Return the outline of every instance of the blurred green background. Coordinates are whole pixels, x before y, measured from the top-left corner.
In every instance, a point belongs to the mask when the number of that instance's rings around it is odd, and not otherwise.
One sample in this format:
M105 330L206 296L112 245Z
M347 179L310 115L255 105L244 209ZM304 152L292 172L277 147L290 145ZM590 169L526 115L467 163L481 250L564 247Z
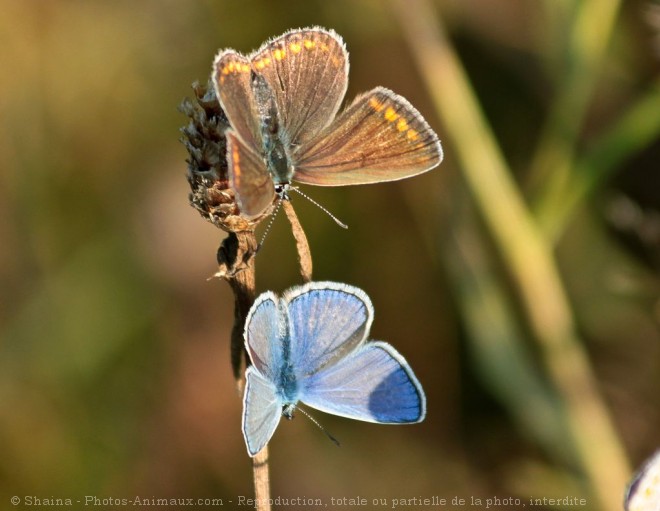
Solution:
M659 90L660 7L648 1L569 0L358 1L200 1L0 0L0 453L0 508L8 510L10 496L65 497L220 497L252 496L251 467L240 430L241 405L231 374L228 343L233 316L233 297L227 284L214 278L216 250L224 235L187 205L186 156L178 131L188 120L176 109L194 80L206 81L215 52L227 46L246 52L290 28L314 25L335 29L345 39L351 58L348 98L381 84L410 99L444 141L445 161L433 172L399 183L332 189L305 187L307 192L351 227L345 232L305 199L292 198L311 245L315 279L346 282L365 289L377 309L371 337L390 341L409 361L426 390L429 410L424 424L404 427L377 426L320 414L316 418L343 443L338 450L304 417L281 424L270 445L272 496L396 498L578 496L588 499L587 509L619 509L628 472L660 444L660 94ZM282 214L257 259L257 289L280 291L299 282L293 238Z

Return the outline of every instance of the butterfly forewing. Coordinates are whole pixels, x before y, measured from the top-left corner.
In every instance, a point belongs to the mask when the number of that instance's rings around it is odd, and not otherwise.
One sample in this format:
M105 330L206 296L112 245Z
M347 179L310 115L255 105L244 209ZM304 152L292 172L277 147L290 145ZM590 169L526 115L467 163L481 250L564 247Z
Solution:
M442 159L442 150L437 136L416 109L404 98L384 88L379 87L359 97L313 140L302 146L296 151L294 164L295 168L294 179L302 183L325 186L353 185L398 180L428 171L438 165Z
M262 158L252 150L231 130L226 130L227 144L228 172L231 186L235 193L240 210L246 216L256 216L263 212L273 201L275 197L275 187L270 173L266 171Z
M252 69L264 77L275 95L281 122L287 135L289 143L294 147L311 139L333 119L340 106L346 91L348 71L348 54L340 37L333 32L317 28L289 32L267 43L250 56Z
M369 330L373 317L373 308L369 299L361 290L347 285L329 282L320 282L297 288L283 296L283 300L286 304L291 352L291 361L299 378L315 373L345 357L363 342Z
M251 66L248 58L232 50L226 50L219 53L215 58L213 77L216 92L222 107L231 125L241 139L256 152L261 152L260 120L251 87Z
M413 423L422 421L425 416L425 398L422 388L404 358L389 344L381 342L369 342L359 347L356 351L335 364L324 369L301 382L302 388L300 398L303 403L325 412L359 420L382 423Z
M278 298L271 292L267 292L260 295L251 308L246 320L244 336L246 349L253 365L261 374L274 381L278 377L282 362L282 339L284 332L284 326L282 322L282 315L278 305Z

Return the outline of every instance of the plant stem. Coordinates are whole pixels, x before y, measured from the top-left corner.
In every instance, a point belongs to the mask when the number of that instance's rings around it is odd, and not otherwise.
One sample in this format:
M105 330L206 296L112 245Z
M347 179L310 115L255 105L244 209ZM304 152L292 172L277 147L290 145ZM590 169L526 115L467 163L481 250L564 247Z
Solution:
M307 238L291 203L289 200L283 200L283 206L284 210L291 225L297 248L299 262L301 275L304 282L310 282L312 279L312 264L311 253Z
M243 336L247 315L256 297L255 270L255 257L258 244L253 230L230 233L220 246L217 256L219 267L216 276L225 279L231 287L235 297L234 322L231 335L231 358L232 368L239 393L243 390L243 368L248 359L244 347L244 340ZM259 511L271 511L268 455L268 445L252 458L256 508ZM312 260L307 238L290 201L284 199L283 207L291 225L297 248L301 275L305 283L312 280Z
M252 458L253 474L253 478L255 491L256 511L271 511L270 498L270 486L268 456L268 444L258 453Z
M231 363L239 394L243 387L243 366L248 360L244 347L243 334L247 315L255 299L255 257L257 246L254 230L231 232L220 246L217 257L219 266L217 276L226 280L232 289L235 298L234 321L231 336ZM270 487L268 457L268 450L267 446L253 458L253 478L255 491L256 509L260 511L270 511Z
M231 232L223 241L218 251L217 257L219 266L216 276L225 279L231 287L235 297L234 322L232 330L230 347L232 368L237 385L241 391L244 363L247 359L244 347L243 333L247 314L255 299L255 274L254 257L257 245L254 231Z

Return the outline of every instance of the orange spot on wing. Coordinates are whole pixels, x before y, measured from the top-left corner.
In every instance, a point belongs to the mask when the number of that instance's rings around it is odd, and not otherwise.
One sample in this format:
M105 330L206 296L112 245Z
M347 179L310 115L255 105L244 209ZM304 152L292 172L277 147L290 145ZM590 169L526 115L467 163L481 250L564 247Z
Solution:
M369 105L377 112L381 111L384 107L384 105L379 101L375 98L373 97L369 99Z
M387 121L392 122L399 118L399 116L392 107L388 107L385 112L384 116Z
M297 42L293 42L289 45L289 49L290 49L292 53L296 54L300 52L302 48L302 46Z
M241 171L240 164L240 154L236 146L232 151L232 168L233 172L234 180L237 185L240 184L240 175Z
M397 124L396 127L398 131L403 132L407 130L408 129L408 125L406 121L404 119L400 119Z
M412 129L409 129L406 135L409 140L414 141L418 139L418 132Z
M315 47L315 42L311 40L304 40L304 42L303 43L306 49L311 49Z
M273 55L276 60L280 61L286 57L286 51L283 49L279 49L279 48L274 50Z
M257 69L261 70L270 65L272 60L268 57L263 57L255 62L254 64Z

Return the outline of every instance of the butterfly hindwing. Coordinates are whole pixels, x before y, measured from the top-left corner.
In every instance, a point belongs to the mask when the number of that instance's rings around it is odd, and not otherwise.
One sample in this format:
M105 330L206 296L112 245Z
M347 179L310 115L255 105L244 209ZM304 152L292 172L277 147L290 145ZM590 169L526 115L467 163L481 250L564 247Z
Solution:
M244 394L244 408L242 420L242 429L250 456L255 456L269 441L281 420L282 402L277 396L277 389L270 381L265 378L253 367L249 367L246 372L246 382Z
M371 422L395 424L420 422L424 419L426 410L425 396L423 390L406 361L391 345L381 342L368 342L361 346L354 352L337 363L322 370L301 381L301 401L312 407L328 413L359 420Z
M404 98L384 88L379 87L359 97L316 137L298 149L295 155L295 167L294 180L307 184L326 186L354 185L398 180L428 171L440 163L443 156L440 143L435 133L415 108Z
M237 202L242 213L248 217L257 216L272 204L275 197L275 187L270 173L266 170L262 158L253 151L230 129L226 131L227 145L228 172L231 186L235 193Z

